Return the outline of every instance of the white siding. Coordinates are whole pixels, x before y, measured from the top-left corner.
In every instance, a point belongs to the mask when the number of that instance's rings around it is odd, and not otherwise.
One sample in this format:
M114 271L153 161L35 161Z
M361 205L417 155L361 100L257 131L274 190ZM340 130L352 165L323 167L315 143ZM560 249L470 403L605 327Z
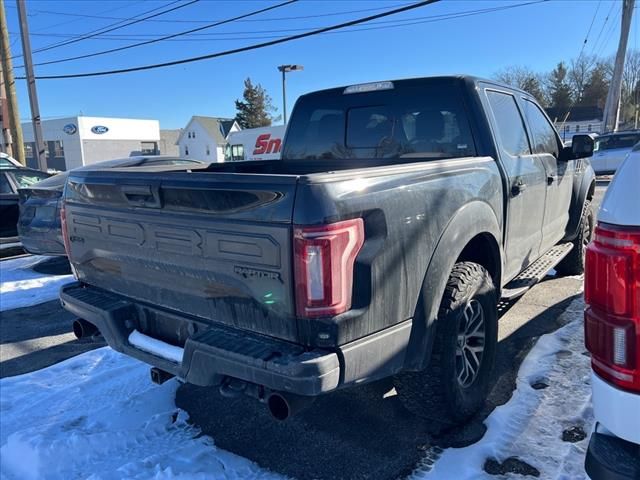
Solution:
M192 120L185 128L178 143L180 155L186 157L211 162L222 162L224 159L223 147L217 145L215 139L211 137L207 131L199 122Z
M72 169L101 160L124 157L139 153L142 142L159 142L160 138L159 121L153 120L79 116L56 119L44 120L42 126L44 141L62 141L64 150L66 170ZM22 124L25 143L34 142L32 123L28 122ZM96 134L90 130L96 126L104 126L108 129L104 134ZM70 124L75 125L77 132L70 134L64 133L64 127Z

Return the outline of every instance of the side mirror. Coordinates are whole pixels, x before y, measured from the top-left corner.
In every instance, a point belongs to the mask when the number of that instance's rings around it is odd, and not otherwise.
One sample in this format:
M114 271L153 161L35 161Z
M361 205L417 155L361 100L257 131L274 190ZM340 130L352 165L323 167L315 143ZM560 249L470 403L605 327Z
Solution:
M587 158L593 156L595 143L593 138L589 135L580 134L578 135L574 135L572 139L572 145L568 147L564 147L560 155L560 159L565 161L583 158Z

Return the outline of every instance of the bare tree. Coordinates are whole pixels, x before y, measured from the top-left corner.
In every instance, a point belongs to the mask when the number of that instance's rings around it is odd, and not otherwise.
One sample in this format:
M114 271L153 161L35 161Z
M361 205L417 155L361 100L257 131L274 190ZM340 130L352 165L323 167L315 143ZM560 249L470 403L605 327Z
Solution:
M519 88L529 93L533 96L544 106L548 106L548 98L545 92L544 86L545 82L543 76L524 66L513 65L504 68L494 74L494 78L499 81L514 87Z
M577 58L571 60L567 76L567 80L575 103L580 105L582 102L583 96L593 70L597 63L597 57L593 55L581 55Z
M623 109L637 105L640 99L637 97L638 91L637 87L640 82L640 51L636 50L629 50L626 56L623 77L621 102Z

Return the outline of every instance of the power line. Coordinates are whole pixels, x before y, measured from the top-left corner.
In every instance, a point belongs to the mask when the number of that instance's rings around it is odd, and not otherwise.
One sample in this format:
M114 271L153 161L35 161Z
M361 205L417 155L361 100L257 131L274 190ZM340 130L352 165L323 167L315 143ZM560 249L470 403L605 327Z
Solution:
M264 19L251 19L241 20L244 22L257 22L274 21L295 20L343 15L373 11L385 10L388 6L363 9L318 14L297 16L280 17ZM42 10L33 10L33 12L57 15L85 18L93 18L115 20L127 20L126 18L118 17L110 17L98 15L93 15L65 12L61 12ZM197 19L188 20L184 19L149 19L150 22L167 23L208 23L220 21L215 19L211 20ZM405 2L396 6L404 6L410 4Z
M279 8L294 3L299 0L287 0L287 1L248 13L223 20L207 25L200 27L154 39L102 51L77 56L37 63L33 66L39 66L66 62L81 59L103 55L151 44L190 34L232 22ZM15 68L20 68L24 66L19 66Z
M593 54L598 43L604 30L606 25L613 10L616 4L615 2L611 2L611 6L605 18L601 28L595 41L592 48L591 53Z
M597 15L602 2L602 0L599 0L596 10L592 18L592 20L586 35L579 54L578 59L580 59L581 58L588 41L588 39L595 21Z
M490 13L544 2L548 0L534 0L534 1L511 5L437 15L390 21L370 22L369 25L375 26L337 31L325 32L323 34L340 34L370 30L374 30L400 27L419 24L435 22ZM87 58L120 51L135 47L171 39L216 25L211 25L147 41L94 53L34 64L40 66ZM197 41L210 40L251 40L273 38L279 39L285 37L282 35L269 35L265 36L222 38L213 39L201 37L181 40ZM293 32L300 31L309 32L309 29L287 29L283 30L264 30L256 32L236 32L203 34L199 35L233 35L244 34ZM270 8L276 8L291 2L287 2ZM228 19L223 22L233 21L235 19ZM258 13L265 10L251 13ZM376 26L381 24L385 26Z
M148 19L162 15L184 8L200 1L201 0L192 0L172 8L165 10L140 18L135 18L140 15L144 15L158 10L167 6L173 5L180 2L180 0L176 0L162 7L158 7L133 17L129 22L123 24L120 22L117 24L112 24L108 26L82 35L78 37L64 42L60 42L37 49L32 53L38 53L68 45L92 38L100 34L108 33L125 27L139 23Z
M381 13L357 19L299 34L282 38L225 51L167 62L128 68L102 71L60 75L37 76L36 79L47 79L80 78L109 75L154 69L200 61L263 48L292 41L343 28L364 23L369 21L422 7L437 2L441 0L424 0L417 3L394 9Z
M608 45L610 40L616 29L617 23L619 18L621 18L623 7L622 2L620 5L620 9L615 13L611 23L607 31L603 37L603 41L598 50L596 56L601 56Z
M447 20L455 18L495 12L544 2L549 0L534 0L528 2L481 9L470 10L427 16L396 20L391 20L375 22L370 22L369 25L391 24L408 22L419 23L429 23L432 21ZM243 35L251 35L267 33L288 33L304 31L310 31L311 26L307 28L295 28L268 30L201 33L193 33L192 37L199 37L193 41L198 41L208 36ZM164 36L168 37L174 34L156 33L148 33L144 34L129 34L101 35L94 37L99 39L122 40L136 40L148 37ZM66 34L58 33L56 34L41 34L47 36L57 36L64 38L68 36L73 37L73 34ZM194 29L180 34L184 34L197 31L199 29ZM419 20L427 20L428 22L416 22Z
M75 23L81 20L81 18L77 18L65 21L43 27L30 32L30 35L34 35L35 32L39 32L56 27L69 24L71 23ZM94 18L107 19L110 18L102 15L108 13L109 13L131 7L130 3L123 5L119 5L116 7L101 11L96 14ZM17 7L9 6L12 8L16 8ZM137 1L136 4L141 2ZM28 15L31 16L37 16L35 15Z

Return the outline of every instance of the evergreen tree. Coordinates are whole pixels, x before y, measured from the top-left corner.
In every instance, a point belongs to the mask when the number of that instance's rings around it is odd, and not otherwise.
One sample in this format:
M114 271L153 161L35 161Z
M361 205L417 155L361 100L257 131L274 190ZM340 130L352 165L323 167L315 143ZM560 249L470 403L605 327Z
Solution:
M243 100L236 100L235 104L237 112L235 119L242 128L254 128L268 126L272 124L273 118L272 114L275 110L271 98L260 84L253 84L249 77L244 82Z
M592 70L584 87L583 94L579 104L586 106L596 106L600 108L604 108L609 87L609 77L607 67L604 63L598 63Z
M547 107L547 100L545 95L540 81L537 76L533 75L525 78L522 83L520 87L523 90L527 92L537 99L543 107Z
M549 95L552 107L569 110L572 105L572 98L571 89L567 81L567 69L564 62L560 62L552 72L551 72L549 80Z

